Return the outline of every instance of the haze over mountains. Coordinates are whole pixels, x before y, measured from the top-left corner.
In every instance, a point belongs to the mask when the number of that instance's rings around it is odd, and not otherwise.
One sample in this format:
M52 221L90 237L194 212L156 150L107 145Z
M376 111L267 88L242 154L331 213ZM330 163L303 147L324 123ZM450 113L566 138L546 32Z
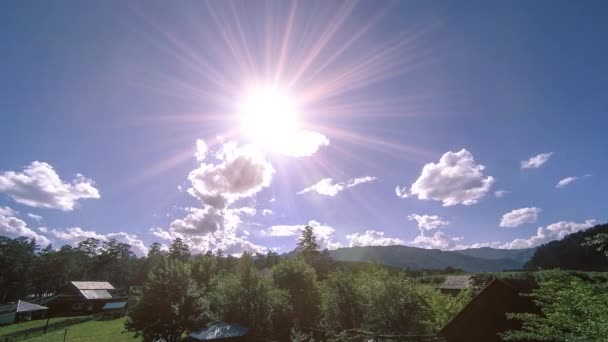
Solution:
M376 262L382 264L401 268L418 269L440 269L448 267L458 268L468 272L495 272L509 270L521 269L534 253L535 248L521 249L510 249L479 248L450 251L444 251L436 249L426 249L414 247L397 245L393 246L374 246L342 248L330 251L331 258L338 261L365 262Z

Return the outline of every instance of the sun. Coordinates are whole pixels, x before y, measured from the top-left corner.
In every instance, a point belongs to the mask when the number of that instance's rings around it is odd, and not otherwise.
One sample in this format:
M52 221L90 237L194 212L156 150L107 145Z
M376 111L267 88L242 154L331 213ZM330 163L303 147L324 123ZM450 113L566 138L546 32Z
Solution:
M293 136L299 129L298 115L299 116L297 103L291 95L283 89L276 86L257 86L249 89L240 100L238 104L238 115L242 133L253 143L266 149L273 150L281 149L284 145L289 143Z

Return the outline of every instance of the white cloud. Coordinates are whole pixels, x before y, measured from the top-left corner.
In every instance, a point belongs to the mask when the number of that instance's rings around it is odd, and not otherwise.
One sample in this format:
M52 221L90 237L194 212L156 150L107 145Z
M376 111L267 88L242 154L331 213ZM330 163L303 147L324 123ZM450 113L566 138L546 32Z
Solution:
M336 195L344 189L356 186L360 184L369 183L374 181L376 177L367 176L363 177L351 179L349 181L336 183L332 178L325 178L313 185L308 188L304 189L296 194L302 194L313 191L317 192L319 194L332 197Z
M73 227L62 229L49 229L45 227L41 227L40 230L43 231L48 232L56 238L65 242L75 245L84 240L89 238L93 238L103 242L105 242L112 238L119 242L128 244L131 246L131 250L138 256L144 256L147 254L148 250L142 240L138 239L136 235L129 234L124 232L102 234L92 230L84 230L79 227Z
M438 163L429 163L425 165L418 179L411 185L410 193L417 196L420 200L433 200L442 201L444 206L450 206L459 204L470 205L477 203L490 189L494 182L494 177L483 175L484 166L476 163L471 153L464 148L458 152L447 152L440 159Z
M411 221L416 221L419 228L425 230L430 230L440 228L449 224L450 222L441 218L440 216L436 215L424 215L412 214L407 217Z
M547 242L565 237L566 235L580 231L594 226L598 224L598 221L591 219L581 223L562 221L554 223L546 227L539 227L535 235L525 239L516 239L501 246L501 248L515 249L535 247Z
M406 186L400 187L401 186L396 186L395 191L396 196L402 198L407 198L409 197L408 190Z
M510 194L511 192L512 191L504 190L498 190L494 192L495 197L500 198L504 197L506 195Z
M31 218L37 222L39 223L41 222L43 218L42 216L31 213L28 213L27 216Z
M421 229L421 233L409 244L418 247L430 249L435 249L448 250L459 249L463 246L458 244L462 239L462 237L452 237L440 231L436 232L431 236L425 236Z
M316 153L320 147L329 146L329 139L324 135L317 132L305 130L300 130L292 134L292 136L281 143L274 146L273 147L277 152L287 156L296 157L301 157L310 156Z
M527 208L522 208L513 210L503 215L499 225L501 227L516 227L526 223L532 223L536 222L541 211L541 209L534 207L529 207Z
M341 247L340 243L333 240L335 231L335 230L332 226L324 225L314 220L310 220L307 224L312 227L317 241L321 248L334 249ZM276 225L268 228L263 232L270 236L280 237L295 236L299 238L306 225Z
M521 169L539 168L540 167L544 164L549 161L550 157L553 155L553 151L548 153L542 153L535 156L531 157L527 160L523 161L521 161Z
M271 203L272 203L276 202L276 198L272 198L268 201Z
M22 236L29 238L35 238L37 243L43 246L50 244L49 239L42 235L37 233L33 230L27 226L26 222L22 220L15 216L16 212L8 207L0 207L0 234L8 237L15 238Z
M262 215L264 216L268 216L273 214L273 211L270 209L263 209L262 211Z
M237 199L251 196L270 184L274 170L270 163L266 161L260 152L251 146L238 147L233 143L225 143L216 155L219 159L219 163L215 164L202 162L198 168L190 172L189 178L193 186L187 191L192 195L200 199L207 204L217 208L222 208L232 203Z
M579 177L568 177L561 180L556 184L556 188L562 188L579 179Z
M0 215L7 216L17 216L18 213L16 211L9 207L1 207L0 205Z
M346 235L346 239L349 247L362 246L380 246L401 245L406 244L404 240L398 238L394 238L386 237L384 232L372 230L366 230L363 234L357 233Z
M44 162L34 161L21 172L6 171L0 174L0 192L4 192L15 201L22 204L35 207L58 209L65 211L70 211L74 209L80 199L96 199L100 198L99 190L95 188L93 181L79 174L69 183L64 182L55 171L52 166Z
M186 242L194 253L222 250L226 254L240 254L246 251L254 253L260 253L267 251L265 247L256 245L247 240L247 232L242 236L237 235L237 229L242 222L240 216L245 215L253 216L257 212L255 208L246 207L236 208L232 207L236 200L252 196L270 184L274 170L272 166L257 149L250 145L240 147L234 142L226 142L216 151L209 151L207 146L203 140L198 140L196 156L201 165L190 173L188 178L192 184L187 193L201 200L203 204L201 208L187 208L185 216L172 221L167 230L159 227L151 229L152 234L164 240L172 240L179 237Z

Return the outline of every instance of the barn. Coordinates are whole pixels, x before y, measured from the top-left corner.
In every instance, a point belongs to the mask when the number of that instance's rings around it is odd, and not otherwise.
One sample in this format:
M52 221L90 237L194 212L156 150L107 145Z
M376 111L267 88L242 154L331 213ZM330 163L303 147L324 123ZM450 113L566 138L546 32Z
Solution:
M117 301L121 299L114 296L115 288L109 282L91 281L72 281L58 290L56 294L48 301L48 305L53 316L60 315L85 315L100 312L106 303Z
M466 342L475 341L498 342L502 340L498 334L507 331L521 328L521 324L516 320L510 320L506 318L506 313L537 313L538 311L530 297L520 295L531 293L536 286L533 281L526 279L500 279L494 278L453 318L440 330L439 335L449 342Z

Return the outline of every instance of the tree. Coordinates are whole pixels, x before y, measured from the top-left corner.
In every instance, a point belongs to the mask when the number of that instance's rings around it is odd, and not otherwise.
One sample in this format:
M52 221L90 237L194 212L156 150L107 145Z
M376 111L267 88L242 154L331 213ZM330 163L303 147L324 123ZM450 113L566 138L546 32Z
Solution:
M153 270L145 284L141 296L135 306L130 309L128 319L125 325L127 330L134 331L136 337L142 336L145 341L154 341L162 339L168 342L179 341L183 333L197 329L209 322L208 303L191 278L190 266L175 259L165 259Z
M190 249L188 245L180 238L176 238L172 243L169 248L169 255L170 257L180 261L185 262L189 260L191 255L190 254Z
M315 270L302 260L294 259L281 260L283 261L273 267L272 275L275 286L280 289L286 290L289 296L289 303L291 306L293 318L293 324L299 328L309 328L317 325L320 314L320 293L316 278Z
M578 278L570 276L559 275L540 283L540 287L530 295L535 303L540 309L540 313L528 313L508 314L509 319L516 319L522 321L522 326L520 330L509 331L501 335L505 341L525 341L529 340L548 341L567 341L572 342L595 341L608 341L608 294L602 289L597 289Z
M331 267L332 261L327 249L320 253L320 247L316 241L316 238L312 226L307 225L302 232L296 247L296 251L303 260L315 269L320 279L324 279L329 272Z
M423 316L420 319L427 333L437 333L451 319L466 306L473 296L473 292L469 289L461 291L457 296L443 294L433 286L421 284L415 286L414 290L424 301L427 305L427 310Z
M608 257L608 233L599 233L595 235L590 237L586 237L583 246L595 247L598 252L603 252L606 257Z

